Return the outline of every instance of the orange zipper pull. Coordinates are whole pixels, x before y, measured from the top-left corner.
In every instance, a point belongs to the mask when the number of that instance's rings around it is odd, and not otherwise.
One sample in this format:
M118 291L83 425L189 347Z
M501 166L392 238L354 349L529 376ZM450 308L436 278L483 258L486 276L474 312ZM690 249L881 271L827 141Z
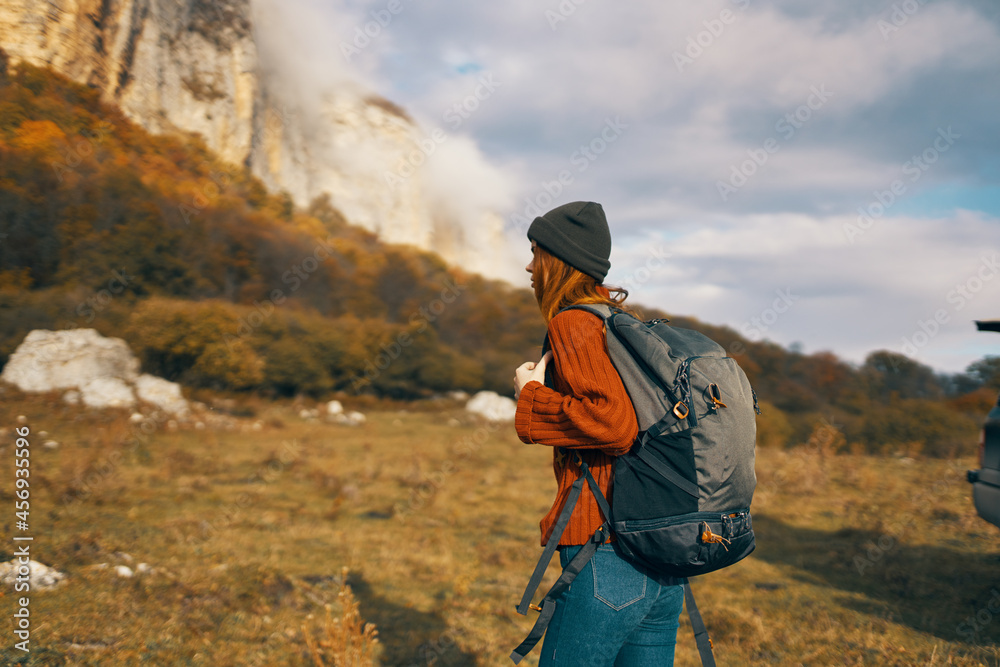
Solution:
M701 533L701 539L703 543L717 543L722 545L727 552L728 550L728 545L731 541L719 535L714 534L706 522L702 522L700 525Z

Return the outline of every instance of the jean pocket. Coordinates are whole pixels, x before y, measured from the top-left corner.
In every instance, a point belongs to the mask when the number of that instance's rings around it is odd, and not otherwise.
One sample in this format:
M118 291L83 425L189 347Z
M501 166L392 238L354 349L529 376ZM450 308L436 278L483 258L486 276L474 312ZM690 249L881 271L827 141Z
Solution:
M647 588L647 576L630 563L617 554L612 545L608 544L598 548L593 555L591 562L594 579L594 597L615 610L620 610L644 599Z

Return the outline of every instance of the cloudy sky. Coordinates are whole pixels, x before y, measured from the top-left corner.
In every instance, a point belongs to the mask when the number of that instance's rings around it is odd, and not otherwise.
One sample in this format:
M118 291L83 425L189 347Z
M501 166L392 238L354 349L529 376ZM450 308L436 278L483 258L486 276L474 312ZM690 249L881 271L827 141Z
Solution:
M857 363L875 348L901 351L941 371L958 371L985 354L1000 354L1000 335L976 332L972 319L1000 319L1000 6L993 0L907 0L903 2L843 0L714 0L704 1L512 0L500 3L472 3L453 0L290 0L281 6L295 27L295 45L321 77L354 79L407 108L425 131L444 130L440 169L463 182L466 195L497 207L507 220L519 266L529 258L523 220L568 200L601 201L610 219L615 246L608 283L628 285L636 302L734 327L751 337L801 345L806 354L826 349Z

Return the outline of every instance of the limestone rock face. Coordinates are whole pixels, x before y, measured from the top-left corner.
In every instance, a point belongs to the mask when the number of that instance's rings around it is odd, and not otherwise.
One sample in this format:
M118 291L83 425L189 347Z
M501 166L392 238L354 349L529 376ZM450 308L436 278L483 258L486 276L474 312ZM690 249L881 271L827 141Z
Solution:
M466 405L466 410L479 415L491 421L502 422L513 421L516 413L516 402L508 397L501 396L495 392L489 391L480 391Z
M93 329L74 329L62 331L35 330L29 333L11 356L0 375L0 379L28 392L44 392L68 389L63 399L72 404L82 403L90 408L125 408L134 406L139 399L172 415L187 416L189 408L178 384L147 374L139 374L140 364L124 340L116 338L106 338Z
M490 277L507 277L503 220L486 210L469 217L434 201L429 197L424 169L416 169L414 175L388 184L385 173L399 173L420 158L413 153L427 136L394 104L351 87L324 96L321 110L304 110L268 63L262 63L254 33L251 0L5 0L0 5L0 45L13 59L51 67L75 80L99 88L105 100L117 104L129 118L153 133L180 131L198 133L218 156L233 164L248 166L271 190L287 190L298 205L305 205L324 192L349 221L375 232L386 242L410 244L438 252L445 260Z

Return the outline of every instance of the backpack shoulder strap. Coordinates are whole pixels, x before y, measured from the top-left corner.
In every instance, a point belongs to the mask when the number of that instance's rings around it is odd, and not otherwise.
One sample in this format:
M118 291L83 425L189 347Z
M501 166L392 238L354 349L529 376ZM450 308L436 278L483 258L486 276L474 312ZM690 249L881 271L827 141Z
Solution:
M582 310L593 313L598 316L603 320L606 320L617 311L606 304L577 304L575 305L568 306L559 311L560 312L568 310Z
M684 579L683 588L685 603L703 667L717 667L714 659L712 642L708 635L708 632L696 603L688 580Z
M511 654L512 661L517 664L529 653L542 637L554 613L557 598L567 589L595 552L598 545L603 543L611 533L611 508L583 458L578 456L581 472L572 486L559 518L550 536L517 608L519 614L526 615L529 608L539 612L539 616L527 637ZM606 520L565 568L559 578L546 594L539 605L531 605L531 600L545 573L576 504L585 481L589 486Z

